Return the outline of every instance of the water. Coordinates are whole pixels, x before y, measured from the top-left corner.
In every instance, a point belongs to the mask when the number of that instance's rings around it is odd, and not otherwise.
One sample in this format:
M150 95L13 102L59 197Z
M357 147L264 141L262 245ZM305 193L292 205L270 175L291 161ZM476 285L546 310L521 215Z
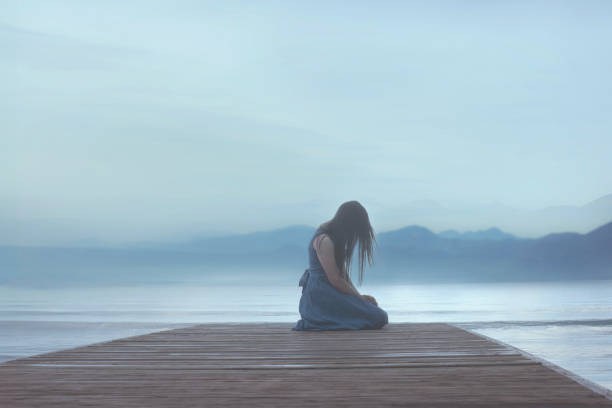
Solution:
M156 331L209 322L294 322L300 318L297 309L301 290L298 286L294 285L258 285L242 286L222 284L183 284L124 287L52 289L35 289L0 287L0 361ZM362 286L359 291L375 296L381 307L388 311L390 322L451 322L510 344L554 363L607 388L612 388L612 281L582 281L576 282L393 285Z

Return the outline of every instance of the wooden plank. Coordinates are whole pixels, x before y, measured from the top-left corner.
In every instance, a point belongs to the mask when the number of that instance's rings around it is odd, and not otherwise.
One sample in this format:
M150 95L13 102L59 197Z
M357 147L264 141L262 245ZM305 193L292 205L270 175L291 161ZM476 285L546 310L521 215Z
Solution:
M612 401L515 348L451 325L440 323L413 323L391 324L380 330L312 332L293 332L290 324L207 324L131 337L0 363L0 407L55 407L84 406L99 407L322 406L380 407L389 406L422 407L542 407L612 407Z

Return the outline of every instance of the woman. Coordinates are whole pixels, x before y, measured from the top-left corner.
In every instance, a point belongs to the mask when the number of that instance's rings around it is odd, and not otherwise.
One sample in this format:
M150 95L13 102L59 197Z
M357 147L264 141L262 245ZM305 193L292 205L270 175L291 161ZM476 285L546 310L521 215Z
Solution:
M336 330L379 329L388 323L388 315L383 309L379 308L376 301L372 296L360 294L352 283L349 274L353 251L358 240L359 276L359 284L362 283L366 256L369 264L372 264L372 241L376 240L365 209L358 201L348 201L341 205L332 219L320 225L316 231L308 246L309 266L301 277L299 284L303 289L299 305L300 319L292 330Z

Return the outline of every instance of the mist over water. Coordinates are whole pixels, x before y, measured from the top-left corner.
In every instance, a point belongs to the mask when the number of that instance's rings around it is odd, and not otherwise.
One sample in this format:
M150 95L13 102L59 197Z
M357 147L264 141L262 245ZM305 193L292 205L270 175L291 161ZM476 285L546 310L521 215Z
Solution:
M290 326L299 319L298 306L300 294L296 276L296 284L255 283L251 284L171 284L163 285L41 289L0 287L0 361L119 338L202 323L223 322L287 322ZM548 360L608 388L612 385L612 281L574 281L566 282L478 283L400 285L362 285L359 292L374 295L382 308L388 311L390 323L409 322L449 322L511 344Z

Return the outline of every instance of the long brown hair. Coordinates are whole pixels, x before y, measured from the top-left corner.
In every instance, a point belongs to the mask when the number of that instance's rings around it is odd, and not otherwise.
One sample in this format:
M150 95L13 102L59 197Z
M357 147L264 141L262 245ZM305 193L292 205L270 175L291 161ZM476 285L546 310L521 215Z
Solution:
M373 264L373 242L377 244L367 211L359 202L354 200L345 202L339 207L334 217L330 220L321 224L319 227L322 231L328 234L334 243L334 249L336 262L339 269L342 272L350 274L350 270L353 252L357 242L359 242L358 256L359 270L359 284L361 285L363 278L366 258L369 265Z

